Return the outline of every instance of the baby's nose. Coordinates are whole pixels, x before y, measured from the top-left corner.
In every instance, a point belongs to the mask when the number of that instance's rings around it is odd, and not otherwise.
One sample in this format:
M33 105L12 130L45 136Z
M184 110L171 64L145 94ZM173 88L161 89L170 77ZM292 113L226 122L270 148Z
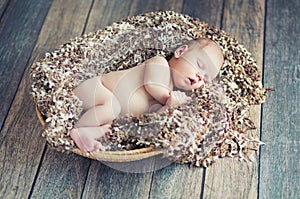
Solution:
M200 74L196 74L196 78L197 82L199 82L204 80L202 76Z

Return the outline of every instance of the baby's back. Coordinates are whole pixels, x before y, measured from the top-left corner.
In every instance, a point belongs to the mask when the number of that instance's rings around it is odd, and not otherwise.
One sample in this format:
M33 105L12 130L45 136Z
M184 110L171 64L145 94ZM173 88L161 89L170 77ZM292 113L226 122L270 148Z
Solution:
M121 114L131 114L136 115L151 112L153 107L159 107L159 103L147 92L144 86L144 79L145 63L141 64L128 70L117 71L102 75L102 82L106 88L108 88L118 100L121 106Z

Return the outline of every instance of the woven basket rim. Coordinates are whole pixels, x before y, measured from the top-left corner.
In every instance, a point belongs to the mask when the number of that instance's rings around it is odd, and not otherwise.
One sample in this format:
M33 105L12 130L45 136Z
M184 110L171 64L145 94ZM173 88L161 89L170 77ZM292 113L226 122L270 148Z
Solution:
M144 159L156 156L162 154L162 151L153 147L147 147L145 148L137 149L125 151L99 151L89 155L77 148L72 149L71 151L81 156L96 160L110 162L130 162ZM39 120L43 127L45 126L45 122L44 117L40 111L39 110L37 106L36 107L36 113Z

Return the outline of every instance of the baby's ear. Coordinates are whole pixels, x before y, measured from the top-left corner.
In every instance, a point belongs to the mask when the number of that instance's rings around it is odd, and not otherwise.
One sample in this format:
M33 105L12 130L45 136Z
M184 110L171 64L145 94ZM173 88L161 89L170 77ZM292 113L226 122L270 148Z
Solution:
M174 54L174 57L177 58L178 58L188 50L188 45L183 45L178 48L176 50Z

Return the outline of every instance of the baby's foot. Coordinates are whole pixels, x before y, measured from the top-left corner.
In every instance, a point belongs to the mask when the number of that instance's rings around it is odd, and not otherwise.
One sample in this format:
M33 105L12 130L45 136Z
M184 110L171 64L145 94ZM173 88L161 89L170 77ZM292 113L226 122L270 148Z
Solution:
M97 142L97 138L101 138L104 134L105 136L106 128L98 127L82 127L80 128L75 128L71 130L70 135L71 137L74 141L79 149L86 153L88 155L97 151L102 148L103 148L102 144L98 141Z

